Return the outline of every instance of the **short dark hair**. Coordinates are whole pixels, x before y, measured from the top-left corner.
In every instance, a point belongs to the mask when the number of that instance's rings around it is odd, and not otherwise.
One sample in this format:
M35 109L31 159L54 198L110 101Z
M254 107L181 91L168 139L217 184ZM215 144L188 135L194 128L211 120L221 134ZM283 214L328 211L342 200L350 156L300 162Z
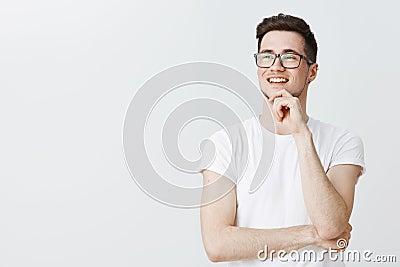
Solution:
M265 34L271 31L290 31L299 33L304 39L305 43L304 49L306 56L310 58L314 62L316 62L317 54L318 49L316 40L313 33L310 28L310 27L303 19L293 16L285 14L280 13L280 14L266 18L264 18L262 22L257 25L256 32L256 37L258 40L258 51L260 50L261 42Z

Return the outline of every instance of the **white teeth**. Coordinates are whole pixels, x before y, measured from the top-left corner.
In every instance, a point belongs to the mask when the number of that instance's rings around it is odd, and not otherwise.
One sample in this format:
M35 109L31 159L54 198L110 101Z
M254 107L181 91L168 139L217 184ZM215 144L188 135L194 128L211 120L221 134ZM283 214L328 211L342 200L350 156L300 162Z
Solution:
M287 79L283 78L279 78L271 77L273 78L269 78L269 82L274 83L288 82L287 81Z

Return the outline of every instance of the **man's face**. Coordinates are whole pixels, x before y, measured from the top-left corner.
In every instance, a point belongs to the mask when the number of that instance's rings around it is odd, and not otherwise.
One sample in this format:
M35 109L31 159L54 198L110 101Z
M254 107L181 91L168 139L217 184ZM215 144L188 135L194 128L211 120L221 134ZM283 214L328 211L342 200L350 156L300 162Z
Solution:
M257 73L260 87L265 96L270 97L272 91L278 91L284 89L296 97L300 96L304 89L308 88L308 81L313 78L311 74L309 66L306 61L302 59L298 68L292 69L287 69L282 66L279 60L278 56L273 65L269 68L260 68L259 66ZM260 52L268 52L278 54L289 52L305 55L304 48L304 38L299 34L295 32L285 31L270 31L264 35L260 45ZM282 79L270 79L272 78L284 78Z

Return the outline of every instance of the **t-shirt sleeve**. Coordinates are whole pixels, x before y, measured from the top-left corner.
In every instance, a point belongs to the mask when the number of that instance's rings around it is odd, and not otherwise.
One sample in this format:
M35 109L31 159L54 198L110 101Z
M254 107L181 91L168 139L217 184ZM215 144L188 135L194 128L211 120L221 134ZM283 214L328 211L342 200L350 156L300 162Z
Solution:
M228 135L224 129L223 130L218 131L211 136L207 140L212 142L214 144L215 150L214 156L212 162L208 164L203 162L201 167L201 171L202 170L206 169L217 173L222 175L226 177L234 182L236 181L235 168L235 163L233 157L233 152L232 145L230 139ZM212 149L212 145L207 141L205 149Z
M335 145L332 158L330 163L329 168L337 165L344 164L352 164L357 165L362 167L362 170L360 176L366 173L366 169L364 155L364 148L362 140L359 136L347 131L337 140Z

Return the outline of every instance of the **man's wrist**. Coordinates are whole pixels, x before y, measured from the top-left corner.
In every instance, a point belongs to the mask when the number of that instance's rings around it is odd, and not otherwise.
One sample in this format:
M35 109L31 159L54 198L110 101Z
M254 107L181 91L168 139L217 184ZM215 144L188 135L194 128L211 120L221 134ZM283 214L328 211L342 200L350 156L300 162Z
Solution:
M304 236L306 237L306 242L311 245L316 245L319 237L316 229L314 225L307 225L305 231L306 229L306 232Z
M295 141L305 141L309 140L312 136L312 134L310 130L307 125L304 125L299 132L293 134Z

